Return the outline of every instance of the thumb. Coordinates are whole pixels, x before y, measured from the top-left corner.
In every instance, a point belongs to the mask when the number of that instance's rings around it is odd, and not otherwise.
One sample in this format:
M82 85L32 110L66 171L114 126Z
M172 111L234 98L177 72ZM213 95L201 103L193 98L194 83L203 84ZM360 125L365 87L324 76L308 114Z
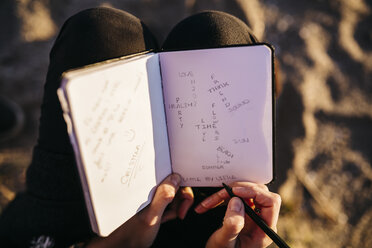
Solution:
M168 205L174 198L179 187L181 181L181 177L177 174L172 174L163 180L163 181L157 188L153 199L148 209L148 215L147 213L148 222L151 226L156 224L160 224L164 211Z
M213 233L207 243L207 248L228 247L235 247L238 235L244 226L244 209L242 201L238 197L233 197L230 201L228 205L223 223L223 226L214 233Z

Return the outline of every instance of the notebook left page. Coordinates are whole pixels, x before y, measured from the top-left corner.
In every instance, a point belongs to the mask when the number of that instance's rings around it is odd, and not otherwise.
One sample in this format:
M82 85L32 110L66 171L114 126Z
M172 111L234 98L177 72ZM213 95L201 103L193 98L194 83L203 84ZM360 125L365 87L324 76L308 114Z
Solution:
M73 72L66 75L59 93L67 120L70 124L70 137L73 144L93 230L105 237L138 212L150 202L155 188L171 171L169 151L161 89L161 81L159 69L158 55L148 54L140 57L113 63L81 72Z

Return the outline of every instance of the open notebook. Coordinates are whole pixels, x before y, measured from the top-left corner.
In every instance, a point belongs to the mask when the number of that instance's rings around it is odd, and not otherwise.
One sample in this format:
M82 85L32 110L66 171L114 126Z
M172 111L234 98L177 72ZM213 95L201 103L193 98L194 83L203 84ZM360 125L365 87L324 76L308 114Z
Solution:
M260 183L269 183L273 178L273 50L267 44L140 54L90 66L65 73L58 93L75 153L86 202L93 230L105 237L147 205L151 200L157 185L168 175L174 171L182 176L182 186L221 186L221 182L248 181Z

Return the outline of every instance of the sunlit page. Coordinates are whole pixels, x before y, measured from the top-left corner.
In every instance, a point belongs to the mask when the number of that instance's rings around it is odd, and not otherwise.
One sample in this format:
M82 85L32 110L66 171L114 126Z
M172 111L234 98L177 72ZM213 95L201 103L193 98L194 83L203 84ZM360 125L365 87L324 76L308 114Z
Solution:
M171 172L170 165L169 151L162 95L158 56L151 53L138 59L119 62L111 66L106 66L99 70L72 77L66 85L66 91L71 110L75 137L78 143L76 148L80 153L82 166L85 172L94 212L96 219L99 233L105 237L131 217L148 203L152 196L154 187L167 175Z
M183 185L194 186L221 186L222 181L226 183L240 180L267 183L272 180L273 167L272 100L272 56L270 48L264 45L226 48L167 52L160 53L161 72L163 83L163 88L173 171L182 175Z

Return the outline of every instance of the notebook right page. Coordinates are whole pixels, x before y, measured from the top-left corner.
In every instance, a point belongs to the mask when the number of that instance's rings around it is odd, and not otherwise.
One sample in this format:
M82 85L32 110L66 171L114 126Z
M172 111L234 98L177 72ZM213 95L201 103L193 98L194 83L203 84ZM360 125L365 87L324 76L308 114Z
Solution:
M221 186L221 182L246 181L261 183L269 183L273 177L273 133L272 50L266 45L255 45L253 46L244 46L209 49L163 52L159 54L161 70L172 165L173 171L182 175L184 186Z

